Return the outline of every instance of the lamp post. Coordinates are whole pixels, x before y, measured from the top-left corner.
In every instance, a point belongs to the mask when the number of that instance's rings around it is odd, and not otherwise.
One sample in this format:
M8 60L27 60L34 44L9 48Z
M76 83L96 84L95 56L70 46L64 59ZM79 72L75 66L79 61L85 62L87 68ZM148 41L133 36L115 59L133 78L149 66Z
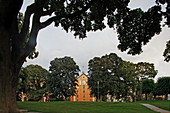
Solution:
M99 81L97 81L98 89L98 102L100 98L99 95Z
M170 90L169 92L169 96L168 94L169 102L169 111L170 109ZM170 78L169 80L169 87L170 85Z

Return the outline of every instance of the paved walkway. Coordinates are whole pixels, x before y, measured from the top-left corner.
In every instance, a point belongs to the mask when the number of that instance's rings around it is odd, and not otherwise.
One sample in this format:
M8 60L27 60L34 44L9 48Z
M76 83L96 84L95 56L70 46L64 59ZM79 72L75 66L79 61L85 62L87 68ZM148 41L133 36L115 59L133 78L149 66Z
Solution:
M141 103L143 105L153 110L154 111L161 113L170 113L170 111L164 110L157 107L149 104L145 104Z
M27 112L30 113L42 113L40 112Z
M19 110L23 113L42 113L40 112L28 112L28 110Z

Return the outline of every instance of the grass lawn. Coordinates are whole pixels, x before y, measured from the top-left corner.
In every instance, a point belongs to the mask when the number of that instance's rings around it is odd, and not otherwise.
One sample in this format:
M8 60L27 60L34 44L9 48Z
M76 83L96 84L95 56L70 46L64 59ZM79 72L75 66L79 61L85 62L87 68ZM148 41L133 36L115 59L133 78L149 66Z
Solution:
M151 104L163 109L168 110L170 111L170 101L168 100L169 101L161 100L157 100L153 101L144 101L140 103L144 103Z
M18 105L20 109L25 109L29 111L39 112L48 113L157 113L141 105L137 102L138 103L122 103L104 102L68 102L62 101L64 102L18 102Z

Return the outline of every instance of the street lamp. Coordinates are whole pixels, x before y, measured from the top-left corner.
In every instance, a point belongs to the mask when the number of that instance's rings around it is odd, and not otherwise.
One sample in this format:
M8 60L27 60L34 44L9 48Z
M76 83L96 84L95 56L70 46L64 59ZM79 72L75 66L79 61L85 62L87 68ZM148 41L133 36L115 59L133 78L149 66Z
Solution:
M100 98L99 97L99 81L97 81L98 87L98 102Z
M168 91L169 93L169 97L168 95L169 101L169 111L170 109L170 91ZM169 80L169 87L170 85L170 78Z

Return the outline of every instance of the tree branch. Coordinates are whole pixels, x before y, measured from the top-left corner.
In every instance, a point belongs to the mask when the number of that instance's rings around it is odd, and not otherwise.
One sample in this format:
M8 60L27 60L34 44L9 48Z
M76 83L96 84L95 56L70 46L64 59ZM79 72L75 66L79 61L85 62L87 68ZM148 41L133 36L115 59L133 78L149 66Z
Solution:
M25 61L26 57L30 55L33 51L37 43L36 40L37 42L37 36L39 31L39 27L38 29L37 27L33 25L32 29L30 33L29 39L25 47L25 48L22 49L21 60L21 61Z
M35 2L35 3L29 6L28 7L25 14L24 23L20 36L21 40L22 40L21 47L21 55L20 53L21 58L21 62L25 61L26 57L30 55L34 49L37 43L36 44L37 38L37 36L40 29L39 30L40 22L41 12L43 8L43 7L42 3L41 6L39 3ZM33 16L31 30L30 29L29 37L27 37L30 23L30 18L32 14ZM25 39L28 38L28 41Z
M21 32L20 37L25 39L28 31L29 30L30 18L33 13L33 21L31 30L30 35L27 42L24 40L25 41L21 43L23 44L21 47L23 49L21 49L22 51L20 55L21 55L21 62L26 59L26 57L30 55L34 49L37 43L37 37L39 30L46 27L56 20L59 20L63 18L67 18L71 19L75 17L80 15L89 9L93 3L94 3L98 0L92 0L85 6L81 8L83 9L73 12L75 13L69 14L63 13L62 15L58 16L54 16L50 18L46 21L42 23L40 23L40 19L41 17L51 13L55 11L54 9L53 9L49 11L43 12L43 8L46 1L42 0L38 0L40 1L37 1L33 4L28 7L26 13L25 12L24 24ZM26 45L24 45L25 44L26 42Z
M21 32L20 33L20 40L21 38L24 42L26 37L26 36L28 33L30 22L30 18L31 16L34 12L35 8L35 4L31 4L31 5L27 7L24 17L25 17L24 20L24 21Z
M60 20L62 18L70 18L71 19L75 17L80 15L89 9L94 3L98 1L99 0L92 0L85 6L81 8L83 9L79 10L78 10L71 14L67 14L65 13L62 15L58 16L54 16L50 18L44 22L43 21L40 25L40 29L42 29L46 27L56 20Z
M47 0L37 0L39 1L35 1L35 3L28 7L28 9L26 13L25 22L26 22L24 27L26 28L23 28L23 32L27 33L25 34L23 34L26 39L26 36L28 32L29 28L30 20L31 15L33 14L32 24L29 37L28 36L28 41L25 41L26 45L25 43L25 46L22 46L22 52L21 54L22 60L25 60L27 56L28 56L34 51L35 47L37 44L37 36L40 29L40 19L42 15L43 9L45 2L47 2Z
M51 9L47 11L43 11L41 15L42 16L49 16L47 15L51 16L52 14L56 9L53 7Z

